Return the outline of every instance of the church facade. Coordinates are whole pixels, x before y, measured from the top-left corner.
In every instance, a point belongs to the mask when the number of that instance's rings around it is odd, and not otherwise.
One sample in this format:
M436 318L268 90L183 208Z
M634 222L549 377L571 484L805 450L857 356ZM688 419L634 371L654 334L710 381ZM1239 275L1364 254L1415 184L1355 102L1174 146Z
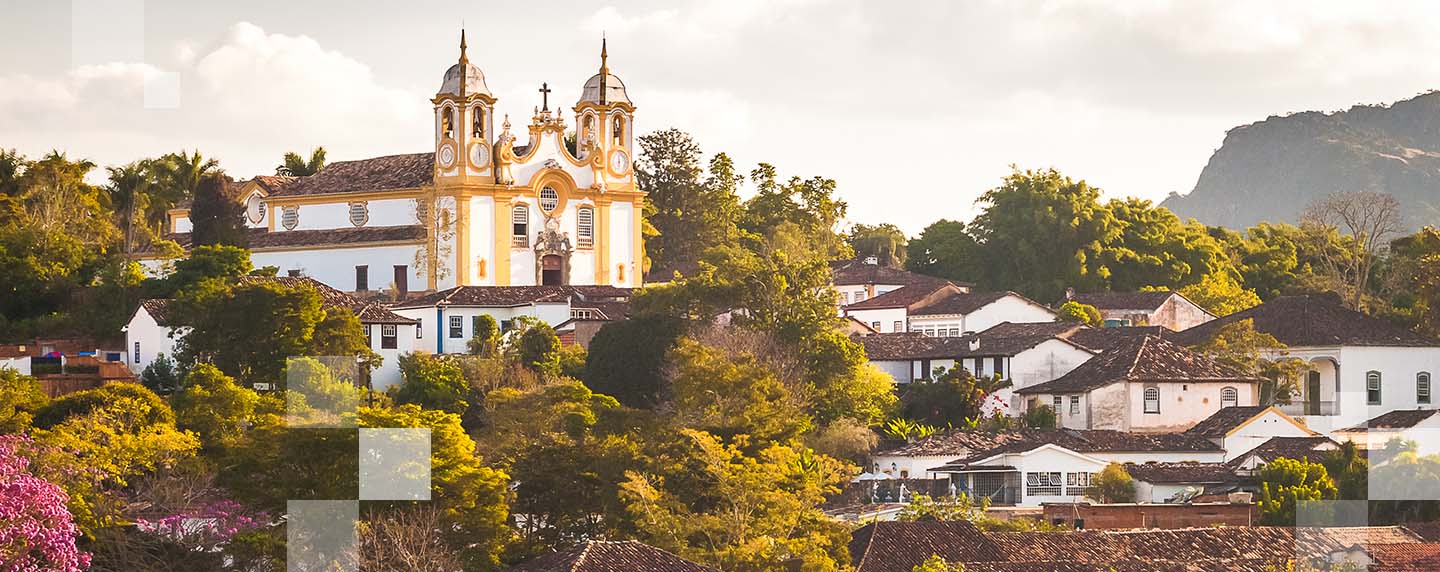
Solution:
M598 285L632 287L641 285L644 255L641 235L643 196L633 174L635 108L622 81L610 72L603 42L599 71L584 84L580 100L571 108L573 128L560 109L550 110L547 87L541 89L545 102L522 128L513 127L508 116L501 116L481 70L469 60L462 31L459 61L446 71L441 87L432 100L434 148L428 152L332 163L308 177L263 176L244 182L238 196L244 203L254 267L276 266L282 275L310 276L340 290L436 290L459 286ZM191 227L187 208L170 212L170 232L185 247Z

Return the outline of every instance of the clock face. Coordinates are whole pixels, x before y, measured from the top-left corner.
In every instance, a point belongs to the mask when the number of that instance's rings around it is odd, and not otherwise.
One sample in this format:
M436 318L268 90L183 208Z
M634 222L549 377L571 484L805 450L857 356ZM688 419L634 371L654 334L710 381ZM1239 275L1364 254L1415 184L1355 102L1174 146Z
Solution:
M453 145L447 144L441 147L438 156L439 161L441 165L448 168L454 164L455 158L455 151Z
M610 170L617 175L621 175L625 173L629 166L629 159L624 151L618 150L613 152L610 157Z
M476 143L471 146L470 151L470 161L472 165L477 168L481 168L487 166L490 159L490 155L488 147L481 143Z

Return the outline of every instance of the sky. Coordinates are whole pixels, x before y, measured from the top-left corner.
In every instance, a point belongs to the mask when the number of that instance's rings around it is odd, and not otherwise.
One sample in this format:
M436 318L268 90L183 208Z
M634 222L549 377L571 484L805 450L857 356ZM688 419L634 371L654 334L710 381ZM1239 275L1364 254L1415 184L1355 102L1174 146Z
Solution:
M471 61L481 68L502 112L523 132L544 81L567 110L597 67L600 36L608 37L611 70L627 84L640 133L671 127L691 133L707 153L726 152L746 171L759 162L774 163L782 175L833 177L853 223L894 223L913 235L938 218L971 219L976 198L1016 168L1054 168L1104 189L1107 196L1155 199L1189 191L1228 129L1285 113L1394 102L1440 86L1440 2L1150 0L1146 1L1013 0L804 0L464 1L436 2L322 1L0 0L0 145L35 157L55 148L107 167L184 148L216 157L233 177L271 174L283 153L325 146L331 161L430 150L430 100L458 55L458 30L466 27Z

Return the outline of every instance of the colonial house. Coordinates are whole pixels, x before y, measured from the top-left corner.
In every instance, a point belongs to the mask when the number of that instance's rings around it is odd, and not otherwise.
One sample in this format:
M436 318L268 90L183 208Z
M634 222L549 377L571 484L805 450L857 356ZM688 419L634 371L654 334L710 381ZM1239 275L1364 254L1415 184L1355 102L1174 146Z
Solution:
M488 315L494 319L502 332L508 330L516 318L527 317L537 319L555 327L558 333L592 336L599 325L628 317L630 289L607 286L521 286L499 287L459 286L413 298L393 305L391 311L417 322L415 348L438 353L466 353L468 341L474 336L479 316Z
M1076 293L1069 291L1066 299L1093 306L1098 309L1107 327L1122 326L1160 326L1173 331L1181 331L1214 320L1215 316L1186 298L1178 292L1168 291Z
M579 99L568 109L548 105L549 87L541 88L533 116L513 128L508 115L503 115L481 69L470 61L462 31L458 61L448 68L434 97L431 126L433 148L421 152L335 162L307 177L259 177L243 184L240 195L251 232L252 264L278 267L283 274L312 277L340 290L434 291L458 286L597 285L639 287L645 258L641 234L644 194L637 186L632 165L636 150L635 106L624 83L609 69L606 45L602 42L598 71L582 84ZM188 208L170 212L169 237L186 244L192 225ZM145 264L154 272L162 272L166 262L149 252Z
M1003 322L1053 322L1057 316L1051 309L1013 292L972 292L965 287L949 283L906 286L843 308L844 315L855 318L882 333L916 332L931 336L954 337L984 330Z
M1028 401L1027 406L1049 405L1054 408L1059 426L1070 428L1152 432L1184 431L1224 407L1257 405L1260 380L1220 364L1208 357L1154 336L1145 336L1132 339L1098 355L1056 379L1016 390L1017 395Z
M1278 458L1298 459L1305 458L1317 460L1328 451L1338 448L1338 444L1331 438L1321 435L1306 437L1275 437L1243 453L1227 455L1231 458L1226 464L1240 476L1252 476L1266 465Z
M1256 405L1225 407L1188 429L1186 433L1210 439L1226 451L1226 461L1231 460L1278 437L1287 438L1306 438L1320 435L1306 427L1276 407Z
M402 381L398 361L399 356L414 351L418 321L393 313L377 302L362 300L310 278L245 276L237 279L241 281L275 281L288 286L307 286L313 288L320 294L324 309L343 308L354 312L363 327L370 346L383 360L380 366L369 374L372 388L381 390ZM138 375L162 354L173 357L179 340L186 334L186 329L175 325L169 300L151 299L142 302L122 329L125 333L127 350L125 360L130 369Z
M512 572L719 572L715 569L686 560L670 552L635 541L612 541L588 540L562 551L546 553L508 569Z
M1269 334L1288 347L1267 352L1265 358L1298 358L1309 366L1298 395L1280 408L1312 429L1324 433L1356 425L1392 410L1430 409L1435 407L1431 377L1440 371L1440 344L1387 321L1345 308L1337 295L1327 294L1281 297L1175 334L1171 339L1185 345L1194 345L1212 338L1220 328L1250 319L1255 330Z
M1022 438L957 459L928 471L949 475L957 490L989 499L996 505L1039 506L1045 503L1066 503L1083 501L1092 477L1111 463L1171 463L1176 462L1221 463L1225 452L1208 439L1181 433L1133 433L1109 430L1066 430L1026 431Z
M1385 413L1356 426L1333 431L1332 436L1338 440L1355 442L1358 447L1365 450L1373 450L1384 449L1389 441L1396 438L1414 442L1418 448L1417 453L1422 456L1440 454L1440 410L1426 409L1417 410L1398 410Z
M855 338L862 344L870 361L888 373L898 383L933 379L945 371L960 367L979 377L997 376L1010 381L1010 385L996 393L995 400L1002 406L998 409L1011 414L1020 414L1023 410L1013 398L1014 390L1054 379L1068 372L1091 358L1093 352L1060 336L1079 326L1062 322L1016 323L1004 322L979 333L958 337L932 337L917 333L900 333L865 335Z
M831 269L833 286L838 295L838 305L842 307L869 299L907 286L953 284L963 291L970 291L971 285L915 273L889 266L879 264L875 256L866 257L832 263Z

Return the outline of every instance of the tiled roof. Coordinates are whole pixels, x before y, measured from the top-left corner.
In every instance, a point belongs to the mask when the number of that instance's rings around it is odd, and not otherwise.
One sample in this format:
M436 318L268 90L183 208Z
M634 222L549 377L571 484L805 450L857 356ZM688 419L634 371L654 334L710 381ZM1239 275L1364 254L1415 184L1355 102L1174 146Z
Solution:
M1195 345L1209 340L1220 327L1246 319L1253 320L1254 329L1273 335L1280 342L1292 347L1337 346L1341 345L1403 347L1437 346L1436 341L1426 338L1381 318L1373 317L1344 307L1338 296L1331 294L1315 294L1277 298L1254 307L1207 322L1175 334L1172 340L1185 345Z
M948 292L961 293L960 287L941 281L940 283L924 283L905 286L868 299L845 306L846 310L881 309L892 308L909 308L929 298L938 296Z
M1282 563L1295 556L1295 540L1293 529L1278 527L1224 527L1168 530L1136 530L992 533L987 535L1014 562L1079 563L1103 565L1089 569L1141 570L1261 570L1264 566L1250 567L1257 562ZM1015 568L1019 570L1069 570L1069 568ZM1203 565L1197 568L1186 568L1193 565ZM1223 563L1232 566L1216 566Z
M562 303L574 300L582 303L579 307L600 307L596 306L584 306L583 303L596 303L602 302L627 303L632 289L607 286L586 286L554 285L550 286L459 286L413 298L392 306L397 309L432 307L438 304L453 306L512 307L538 303ZM619 306L606 306L612 310L620 310ZM621 313L629 313L627 308Z
M1365 549L1372 559L1369 569L1375 572L1433 572L1440 569L1440 543L1401 543L1397 544L1366 544Z
M588 541L567 550L545 554L509 569L513 572L718 572L714 569L686 560L670 552L635 541Z
M158 325L167 327L172 325L171 321L174 317L170 315L169 299L146 299L141 302L141 306L155 321Z
M1057 337L1065 338L1088 328L1077 323L1062 321L1017 323L1008 321L997 324L979 333L984 335L1002 337L1019 337L1034 336Z
M1394 410L1380 415L1354 427L1341 429L1337 432L1365 432L1371 429L1407 429L1412 428L1440 413L1440 410L1426 409L1418 409L1416 410Z
M380 303L373 301L366 301L331 287L309 277L291 277L243 276L236 279L239 284L256 283L276 283L290 287L307 286L316 290L321 296L323 306L327 308L340 307L350 309L362 323L403 324L416 324L415 320L395 314Z
M1298 459L1307 457L1312 460L1316 460L1327 451L1337 446L1336 442L1328 437L1322 436L1310 437L1273 437L1250 451L1233 459L1229 463L1232 467L1240 465L1247 457L1257 457L1265 463L1271 462L1278 458Z
M1000 455L1024 453L1046 445L1055 445L1078 453L1125 452L1212 452L1221 451L1220 447L1213 442L1202 437L1180 433L1135 433L1112 430L1087 430L1059 429L1055 430L1028 430L1017 432L1018 438L1009 438L988 449L977 449L964 453L941 468L948 470L964 468L970 464Z
M273 195L299 179L298 177L290 176L271 176L261 175L251 179L269 195Z
M1074 295L1073 300L1103 310L1137 310L1152 311L1158 309L1172 296L1177 295L1174 291L1150 291L1146 292L1108 292L1078 293Z
M1155 562L1133 561L1105 562L1043 561L1021 562L985 562L965 564L965 572L1271 572L1285 569L1276 559L1246 558L1242 559L1212 559L1196 561L1171 561Z
M1190 483L1224 483L1234 479L1233 470L1222 463L1201 463L1200 462L1154 462L1139 464L1126 462L1125 469L1136 480L1152 483L1181 484Z
M858 285L894 285L905 286L917 284L937 284L949 282L945 279L911 272L901 269L878 264L869 264L861 260L850 260L832 264L832 283L837 286Z
M1375 545L1398 544L1422 544L1423 539L1410 530L1402 526L1355 526L1357 527L1303 528L1297 533L1303 541L1312 536L1320 536L1337 548L1346 548L1358 545L1364 547Z
M1098 351L1106 351L1134 338L1149 335L1162 337L1167 339L1172 332L1162 326L1119 326L1118 327L1086 328L1077 330L1064 337L1077 344Z
M1222 408L1186 431L1186 433L1213 438L1224 437L1236 428L1268 410L1269 406L1234 406Z
M1427 543L1440 543L1440 521L1423 522L1408 523L1403 526Z
M970 357L1014 356L1051 339L1064 339L1042 334L1025 334L1022 329L1008 329L1013 334L1005 335L1007 330L1000 330L996 333L992 333L993 328L980 333L954 337L927 336L916 332L887 333L863 335L854 337L865 348L867 357L874 361L888 361L934 359L958 359Z
M271 231L265 228L247 228L248 248L252 250L273 249L295 249L315 247L377 243L418 242L425 238L426 232L423 226L418 225L378 226L313 230ZM192 234L188 233L172 233L164 237L187 249L191 247ZM149 245L136 251L143 254L153 250Z
M896 448L880 451L876 455L921 456L946 456L959 457L982 451L987 451L1008 443L1024 441L1031 439L1030 431L992 432L986 431L968 431L952 429L941 433L923 438Z
M911 572L913 568L933 556L938 556L950 562L977 562L1006 560L1005 554L988 537L968 521L935 521L895 522L874 522L855 531L849 544L849 550L855 572Z
M1057 379L1017 390L1017 394L1079 393L1120 382L1223 382L1252 383L1260 381L1219 363L1209 357L1154 336L1143 336L1126 341L1094 357Z
M911 310L910 315L956 315L969 314L983 307L1008 296L1020 296L1012 292L1005 291L1003 292L976 292L951 294L933 302L927 303Z
M286 185L271 196L299 196L404 189L412 189L432 184L434 167L434 152L386 156L367 159L330 163L313 175L305 177Z

